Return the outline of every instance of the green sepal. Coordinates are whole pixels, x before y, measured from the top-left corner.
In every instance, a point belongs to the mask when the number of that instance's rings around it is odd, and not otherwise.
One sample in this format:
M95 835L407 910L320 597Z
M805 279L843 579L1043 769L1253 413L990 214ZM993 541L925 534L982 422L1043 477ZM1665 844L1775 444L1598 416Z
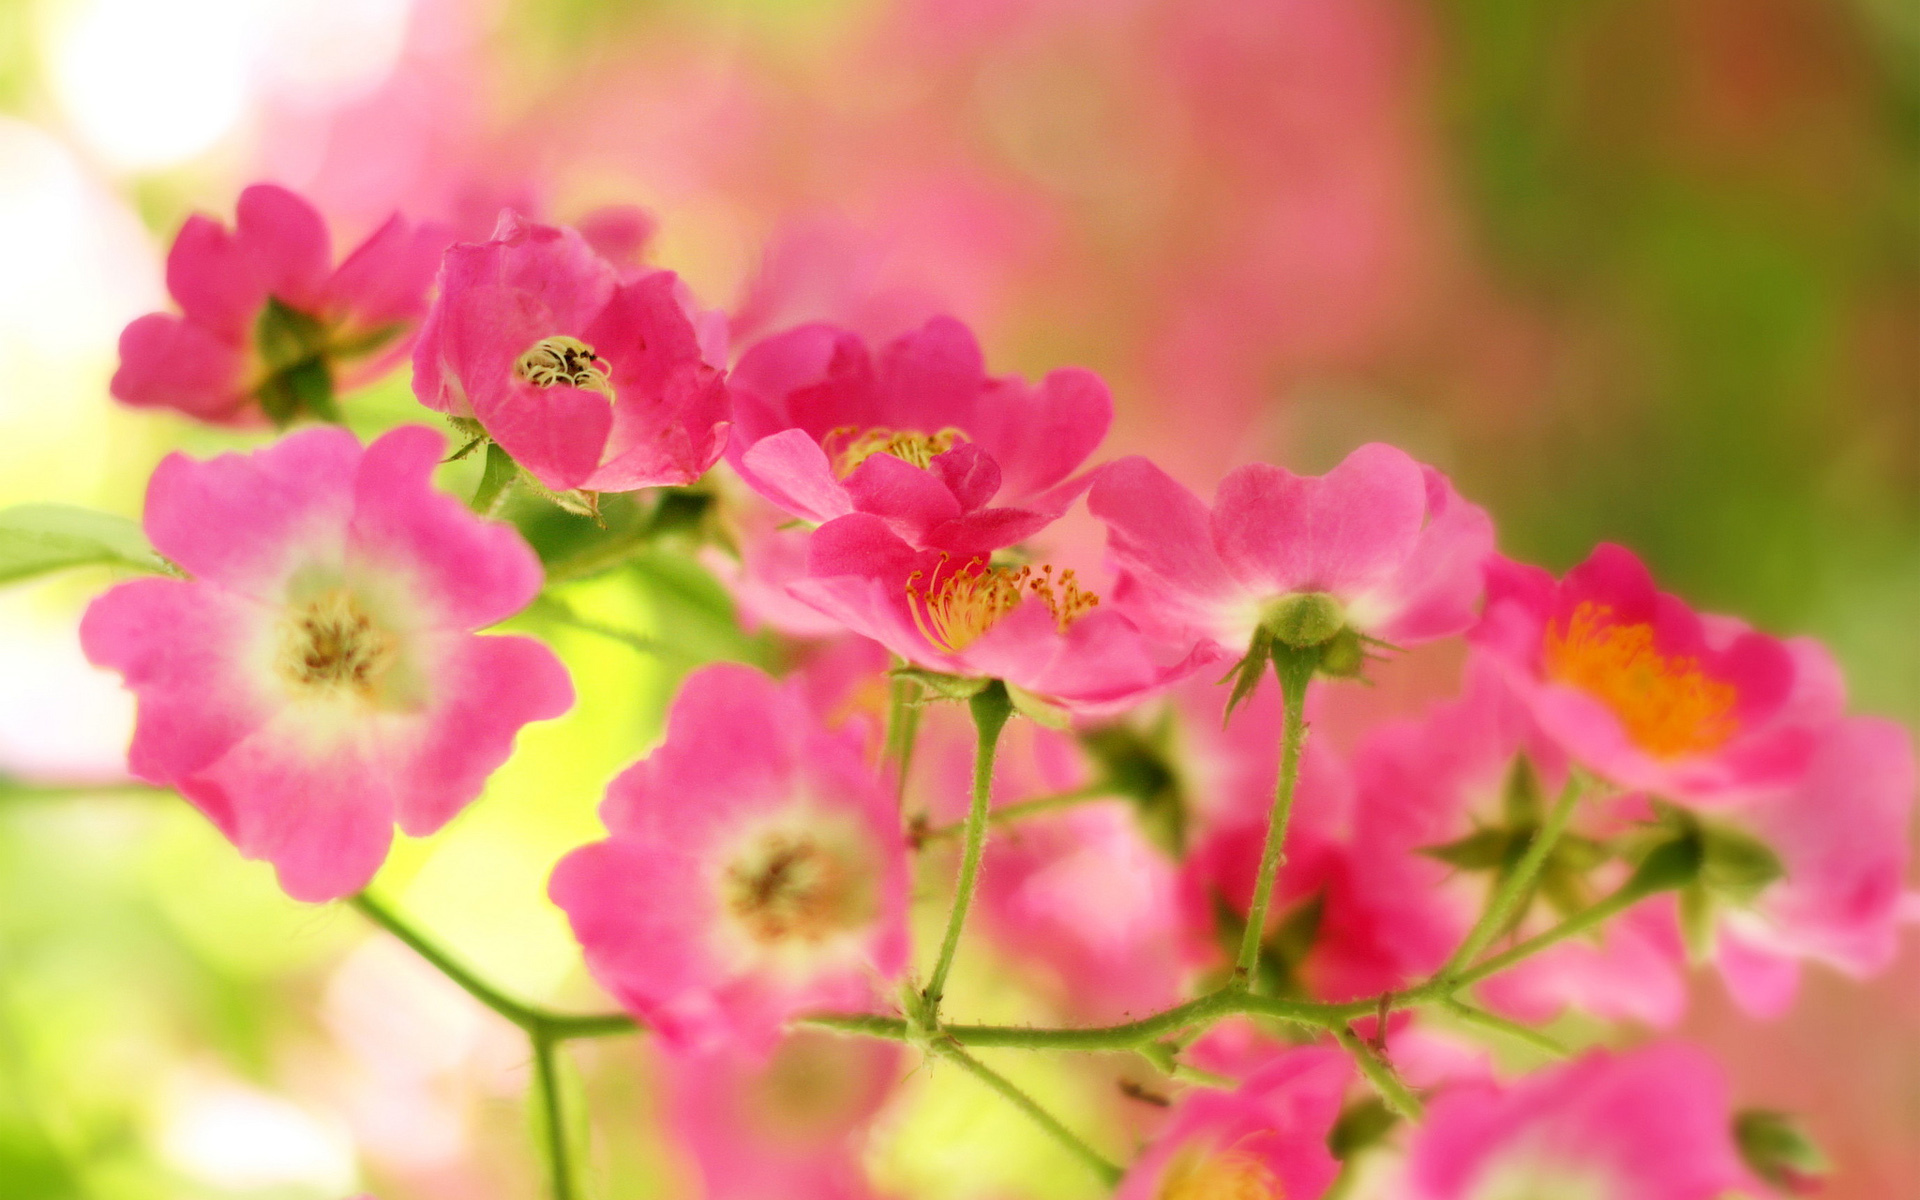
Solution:
M1298 649L1318 648L1327 644L1345 627L1345 610L1337 598L1325 592L1290 593L1271 603L1262 616L1261 627L1267 630L1278 643Z
M1254 631L1246 655L1219 682L1223 684L1232 679L1233 685L1223 716L1223 728L1228 724L1236 707L1255 691L1264 673L1270 656L1273 638L1263 625Z
M304 415L339 424L341 418L335 403L335 386L329 357L327 328L318 320L270 296L255 323L254 340L258 355L265 368L265 377L254 392L269 420L282 429Z
M1483 828L1452 842L1419 848L1419 853L1460 869L1472 871L1490 870L1506 866L1513 860L1515 843L1524 841L1513 832L1498 828Z
M491 515L498 507L508 490L520 474L518 465L507 452L496 443L489 440L486 444L484 464L481 478L470 503L471 510L483 516Z
M1538 773L1528 756L1523 754L1516 757L1508 773L1502 793L1502 805L1507 823L1515 827L1538 827L1544 819L1546 804L1542 786Z
M941 699L960 701L970 700L984 691L996 681L988 678L960 676L931 671L916 667L899 667L889 672L891 678L917 682L925 693Z
M1659 844L1648 851L1622 889L1638 896L1652 895L1662 891L1684 888L1699 877L1704 857L1700 838L1689 832Z
M1736 1113L1733 1122L1734 1141L1744 1162L1759 1177L1782 1191L1797 1194L1814 1191L1831 1169L1830 1161L1794 1115L1771 1110L1751 1109Z
M1071 730L1072 720L1071 713L1061 705L1024 689L1008 684L1007 691L1014 710L1047 728L1059 731Z
M1378 1096L1370 1095L1345 1105L1327 1136L1327 1148L1334 1158L1343 1162L1382 1141L1401 1120Z
M1749 834L1726 825L1702 823L1699 831L1703 845L1702 884L1738 907L1749 905L1770 885L1785 875L1785 868L1779 856L1764 842Z
M1080 732L1079 742L1098 766L1097 776L1107 781L1113 791L1133 802L1138 821L1146 835L1176 860L1184 857L1187 837L1188 807L1169 743L1172 736L1172 715L1169 709L1151 730L1144 732L1124 721Z

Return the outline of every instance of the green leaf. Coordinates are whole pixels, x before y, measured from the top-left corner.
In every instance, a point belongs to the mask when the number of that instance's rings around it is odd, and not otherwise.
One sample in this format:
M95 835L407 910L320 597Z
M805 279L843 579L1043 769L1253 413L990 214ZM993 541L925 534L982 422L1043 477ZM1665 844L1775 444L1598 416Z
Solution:
M1530 759L1524 754L1516 758L1509 773L1503 792L1503 806L1506 822L1513 827L1533 827L1541 824L1546 807L1538 774Z
M1736 1113L1733 1124L1734 1138L1742 1158L1753 1172L1780 1190L1798 1194L1815 1190L1831 1168L1828 1158L1792 1114L1768 1110L1752 1109Z
M1693 835L1683 835L1659 844L1648 853L1622 889L1641 896L1684 887L1698 878L1704 858L1700 839Z
M1495 828L1483 828L1453 842L1420 848L1419 853L1464 870L1489 870L1506 865L1514 843L1520 839L1507 830Z
M1785 868L1779 857L1767 844L1751 835L1727 826L1703 824L1700 831L1703 848L1701 879L1705 886L1736 905L1749 905L1772 883L1784 876Z
M1328 1135L1327 1148L1334 1158L1343 1161L1381 1141L1399 1121L1399 1117L1377 1096L1368 1096L1345 1106Z
M35 504L13 507L0 512L0 583L12 582L67 567L101 564L125 567L144 572L164 573L168 565L155 553L137 523L120 516L63 505Z

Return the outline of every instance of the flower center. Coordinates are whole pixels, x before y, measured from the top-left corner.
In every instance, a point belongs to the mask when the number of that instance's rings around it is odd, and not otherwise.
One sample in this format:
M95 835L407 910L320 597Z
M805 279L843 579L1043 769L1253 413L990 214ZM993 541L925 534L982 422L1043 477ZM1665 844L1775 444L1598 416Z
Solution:
M291 609L285 622L277 665L283 678L300 687L316 691L351 691L370 698L399 657L399 638L376 623L352 593L342 587L326 590Z
M1615 623L1611 607L1582 601L1566 623L1548 628L1543 648L1549 677L1580 689L1599 699L1619 718L1635 743L1656 757L1667 758L1714 750L1738 731L1731 713L1738 697L1734 686L1706 676L1695 659L1665 657L1655 647L1651 625Z
M1176 1160L1164 1177L1155 1200L1284 1200L1284 1187L1271 1170L1251 1155L1235 1151L1211 1154L1189 1151Z
M928 641L954 654L978 640L1030 592L1046 605L1063 634L1077 618L1099 604L1099 597L1078 587L1073 568L1064 569L1056 576L1052 565L1043 565L1037 575L1031 567L992 566L978 557L948 572L946 554L930 579L920 570L909 576L905 586L910 610L917 627Z
M862 431L853 425L833 429L821 442L828 455L837 478L844 479L869 458L878 453L889 454L918 468L927 469L933 458L952 449L957 442L968 440L963 432L949 426L930 435L911 430L896 430L876 426Z
M834 845L810 833L773 830L753 839L727 867L722 878L723 906L754 941L767 945L795 940L816 943L869 924L878 910L870 879L844 845Z
M515 360L513 371L516 377L537 387L546 388L563 385L600 392L611 397L610 366L592 347L577 339L566 336L552 336L537 342Z

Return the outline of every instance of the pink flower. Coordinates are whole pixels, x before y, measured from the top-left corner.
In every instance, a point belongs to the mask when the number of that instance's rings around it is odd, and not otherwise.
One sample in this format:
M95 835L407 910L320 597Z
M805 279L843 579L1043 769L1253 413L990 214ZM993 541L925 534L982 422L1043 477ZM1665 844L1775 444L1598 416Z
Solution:
M693 482L721 455L730 421L730 400L724 374L703 358L703 341L714 337L689 317L683 286L672 272L656 271L625 279L574 230L533 224L508 211L489 242L457 244L446 252L437 297L414 351L414 390L424 404L437 411L473 420L545 487L558 491L620 491Z
M1834 723L1814 747L1807 770L1792 786L1756 798L1727 814L1730 820L1768 844L1780 858L1784 874L1748 906L1723 913L1715 958L1736 999L1760 1015L1778 1015L1792 1002L1800 958L1818 959L1860 976L1876 972L1891 963L1897 948L1902 886L1909 854L1908 826L1914 801L1915 769L1912 742L1905 730L1891 721L1855 717Z
M1004 680L1009 686L1078 714L1116 713L1209 661L1198 648L1147 637L1126 617L1099 606L1099 598L1081 588L1073 570L992 567L983 556L956 557L944 551L915 550L875 514L855 513L829 522L814 533L809 546L809 578L792 585L792 594L923 669L951 675Z
M854 512L873 513L915 546L936 546L961 554L982 554L1024 540L1056 518L1077 495L1077 486L1060 486L1103 440L1111 420L1111 399L1099 378L1081 369L1054 370L1035 388L1014 377L990 378L972 333L955 319L940 317L889 344L875 359L859 336L822 324L806 325L760 342L745 354L734 374L737 420L728 458L752 488L797 517L820 524Z
M1542 1195L1580 1196L1581 1200L1716 1200L1732 1191L1759 1194L1758 1185L1742 1165L1734 1143L1728 1089L1716 1065L1699 1051L1678 1044L1661 1044L1618 1055L1597 1050L1576 1061L1544 1070L1503 1091L1495 1086L1462 1087L1435 1100L1412 1147L1408 1173L1411 1200L1473 1200Z
M861 1136L906 1072L904 1049L895 1043L802 1030L787 1034L766 1059L729 1049L662 1055L664 1104L669 1122L696 1163L705 1200L864 1200L875 1195L860 1166Z
M1804 769L1822 728L1840 714L1842 701L1837 672L1823 650L1805 638L1783 643L1731 618L1698 615L1676 597L1657 591L1647 569L1625 548L1604 544L1558 583L1540 569L1498 559L1489 563L1487 611L1470 638L1495 661L1543 728L1578 762L1608 779L1680 802L1707 801L1737 791L1783 786Z
M1318 645L1343 631L1408 645L1461 632L1470 624L1481 592L1482 561L1493 551L1493 526L1482 509L1462 501L1444 476L1388 445L1361 446L1323 477L1302 477L1265 463L1242 466L1222 481L1211 513L1197 497L1143 457L1125 458L1101 468L1089 496L1089 509L1108 526L1110 551L1122 574L1115 600L1143 626L1205 639L1235 657L1245 653L1262 624L1284 641Z
M862 759L858 732L827 733L802 693L743 666L720 663L690 675L671 709L665 743L614 781L601 810L612 837L572 852L555 868L549 894L568 914L594 976L623 1004L677 1047L697 1049L732 1044L758 1054L771 1048L786 1020L807 1010L866 1005L876 985L900 975L907 956L905 847L888 789Z
M247 425L269 418L282 425L312 402L309 388L325 385L318 415L325 416L334 383L364 381L384 372L404 353L447 240L444 231L392 216L336 267L323 218L307 201L283 187L259 183L240 193L234 230L196 213L183 224L168 255L166 283L182 315L151 313L128 324L120 339L121 363L110 384L114 397L134 407L168 407L213 423Z
M564 713L573 697L565 671L547 647L529 638L471 635L521 610L542 586L538 561L511 527L481 520L430 485L444 439L412 425L390 432L363 450L352 435L335 427L298 433L260 451L199 462L174 454L157 467L149 487L144 527L156 547L193 578L149 578L117 586L93 602L81 625L82 646L93 663L119 671L139 699L128 768L140 778L175 788L214 822L245 856L273 861L286 892L308 902L335 898L362 888L384 860L395 819L409 835L431 834L462 809L507 756L520 726Z
M1115 1200L1203 1200L1217 1196L1234 1200L1317 1200L1337 1175L1338 1165L1326 1147L1327 1136L1338 1114L1350 1069L1341 1053L1321 1047L1287 1051L1249 1077L1233 1093L1196 1088L1179 1099L1161 1132L1132 1165L1115 1194Z

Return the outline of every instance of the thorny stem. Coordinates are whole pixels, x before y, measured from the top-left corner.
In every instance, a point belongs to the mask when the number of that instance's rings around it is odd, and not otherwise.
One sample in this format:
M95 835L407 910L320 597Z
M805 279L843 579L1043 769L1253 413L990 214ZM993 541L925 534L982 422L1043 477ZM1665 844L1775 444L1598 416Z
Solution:
M939 955L924 994L928 1023L937 1022L938 1008L973 897L985 840L995 754L999 736L1013 710L1005 685L996 679L969 701L977 735L972 794L966 826L961 867Z
M1109 781L1100 780L1079 788L1041 796L992 810L987 818L989 825L1003 825L1039 814L1096 800L1111 798L1120 794ZM917 835L922 843L954 836L963 832L966 826L964 821L924 830Z
M1423 1110L1421 1103L1385 1060L1345 1025L1338 1025L1330 1030L1335 1039L1350 1056L1390 1109L1409 1121L1419 1121Z
M1464 1023L1483 1029L1503 1034L1555 1057L1566 1058L1570 1052L1567 1047L1548 1035L1523 1024L1508 1019L1451 996L1443 1003L1446 1009Z
M951 1042L936 1043L935 1052L958 1065L1021 1110L1109 1186L1117 1184L1123 1175L1123 1170L1103 1157L1017 1086Z
M1527 893L1570 821L1582 792L1578 776L1571 773L1553 808L1516 865L1499 886L1479 920L1452 955L1436 974L1440 978L1450 978L1473 961L1511 920L1516 907Z
M1435 994L1448 994L1470 986L1513 965L1550 946L1598 926L1645 897L1649 892L1630 883L1582 910L1568 917L1559 924L1457 975L1440 987L1430 984Z
M1276 647L1272 660L1285 705L1280 761L1266 836L1234 977L1241 986L1249 986L1259 959L1268 908L1278 872L1284 858L1282 851L1298 780L1300 759L1306 735L1304 704L1307 688L1318 659L1318 651L1300 651Z

